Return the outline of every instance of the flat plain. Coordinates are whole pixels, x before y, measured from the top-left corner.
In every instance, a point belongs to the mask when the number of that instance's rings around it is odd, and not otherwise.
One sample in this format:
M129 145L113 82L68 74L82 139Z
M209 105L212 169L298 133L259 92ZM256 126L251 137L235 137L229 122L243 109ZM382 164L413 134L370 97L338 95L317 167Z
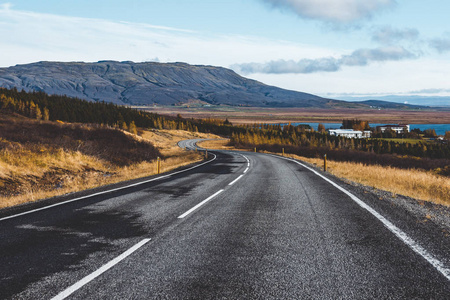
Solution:
M419 124L446 124L450 122L450 109L416 110L364 109L325 109L303 108L266 108L244 107L215 106L205 107L170 106L162 106L158 107L136 107L147 111L164 115L175 116L178 114L185 118L208 118L227 119L234 124L271 123L304 122L341 123L343 119L352 119L356 118L368 121L372 123L396 123Z

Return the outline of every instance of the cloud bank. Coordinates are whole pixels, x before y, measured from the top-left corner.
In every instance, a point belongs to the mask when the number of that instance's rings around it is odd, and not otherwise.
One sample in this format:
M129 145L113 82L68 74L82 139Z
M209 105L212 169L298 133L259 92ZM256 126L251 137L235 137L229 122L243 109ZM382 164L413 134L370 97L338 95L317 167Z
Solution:
M389 45L397 43L404 40L409 41L414 41L418 39L419 35L419 31L413 28L399 29L395 29L390 26L386 26L381 28L380 28L373 33L372 40L379 43Z
M15 10L8 4L0 4L0 67L5 67L39 61L83 61L114 60L123 61L132 60L137 62L144 61L151 61L170 62L180 61L192 64L210 64L224 67L237 62L250 61L254 59L263 61L271 59L280 59L285 56L292 57L317 55L324 56L329 55L330 50L314 46L256 37L229 35L211 35L182 29L129 22L117 22L99 19L71 17Z
M395 4L395 0L260 0L275 7L292 11L302 18L315 19L327 22L338 23L349 23L370 17L377 12L392 6Z
M359 49L348 55L344 55L339 58L327 57L329 58L307 59L303 59L298 61L288 60L282 60L272 61L265 63L253 63L235 64L231 66L232 69L245 74L259 73L274 74L285 74L289 73L298 74L302 74L320 72L335 72L339 70L344 66L365 66L372 62L396 61L414 58L417 56L402 47L379 47L381 48L369 49Z
M446 37L448 38L437 38L430 41L430 46L435 49L440 53L449 52L450 50L450 37Z

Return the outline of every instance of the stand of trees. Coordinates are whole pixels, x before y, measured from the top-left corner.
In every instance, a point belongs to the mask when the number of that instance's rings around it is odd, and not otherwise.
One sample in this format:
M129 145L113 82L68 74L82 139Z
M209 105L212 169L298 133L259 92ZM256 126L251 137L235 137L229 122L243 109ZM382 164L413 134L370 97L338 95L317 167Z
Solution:
M29 92L0 88L0 109L6 110L39 120L61 121L75 123L84 123L101 124L119 128L135 132L137 127L156 129L174 129L185 130L193 132L211 132L223 135L231 135L232 132L243 130L238 127L232 126L230 122L221 120L211 119L200 120L196 119L185 119L180 116L174 117L168 117L133 109L129 107L116 105L111 103L99 102L90 102L85 100L64 96L52 95L48 95L42 92Z
M231 137L231 143L238 147L246 147L251 148L260 145L280 145L310 147L314 148L319 147L334 150L350 150L375 153L376 154L394 154L403 156L408 155L423 158L439 159L441 158L450 159L450 147L446 144L417 142L419 143L406 143L376 139L353 139L340 136L332 136L318 132L309 131L302 127L297 127L290 125L284 126L282 129L276 125L260 128L247 128L246 133L234 133Z
M342 129L350 129L362 131L366 130L370 130L370 126L368 121L364 121L356 119L344 119L343 122Z
M256 147L261 150L280 152L284 148L285 153L297 154L307 157L322 157L325 153L330 160L359 162L367 164L387 165L402 168L419 168L427 170L433 170L441 175L450 176L450 146L446 144L435 143L431 144L425 143L401 143L377 139L352 139L339 136L331 136L323 133L307 130L303 127L286 126L282 128L271 126L248 128L245 133L234 133L231 137L230 144L240 148L252 149Z

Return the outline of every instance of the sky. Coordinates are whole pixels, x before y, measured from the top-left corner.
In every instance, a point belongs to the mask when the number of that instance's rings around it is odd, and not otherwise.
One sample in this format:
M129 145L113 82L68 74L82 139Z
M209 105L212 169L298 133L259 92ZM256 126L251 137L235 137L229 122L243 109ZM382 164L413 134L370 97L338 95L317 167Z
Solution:
M392 95L405 99L409 96L424 97L450 97L450 1L444 0L226 0L219 1L181 0L15 0L0 1L0 68L40 61L78 61L93 62L103 60L132 61L185 62L190 64L220 66L232 69L241 75L271 85L337 99L351 100L359 97L369 99Z

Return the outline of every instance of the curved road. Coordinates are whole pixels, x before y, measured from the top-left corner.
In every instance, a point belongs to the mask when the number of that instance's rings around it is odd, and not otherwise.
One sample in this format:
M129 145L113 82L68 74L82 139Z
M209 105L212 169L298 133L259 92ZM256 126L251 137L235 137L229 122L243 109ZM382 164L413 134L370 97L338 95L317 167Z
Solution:
M289 299L448 299L450 295L450 238L429 224L420 223L403 209L382 204L375 195L365 193L294 161L276 156L247 152L215 151L209 153L209 161L193 168L40 202L0 211L0 298L6 299ZM195 149L195 139L178 143L181 148Z

